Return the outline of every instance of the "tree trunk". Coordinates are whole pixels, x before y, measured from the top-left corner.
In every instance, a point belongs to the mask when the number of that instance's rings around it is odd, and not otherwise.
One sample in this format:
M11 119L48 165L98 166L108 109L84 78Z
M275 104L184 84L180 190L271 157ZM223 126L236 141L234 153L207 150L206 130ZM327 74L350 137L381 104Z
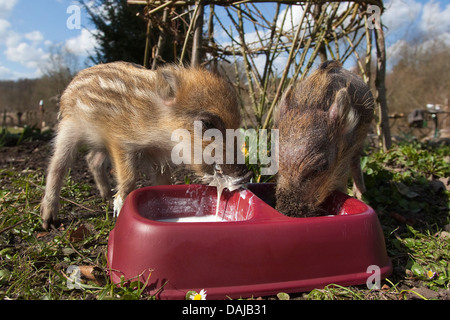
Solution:
M379 117L377 125L377 132L381 142L384 151L387 151L391 146L391 138L388 115L388 109L386 97L385 77L386 71L386 56L385 43L384 32L382 27L378 29L376 28L374 29L376 40L377 62L375 84L377 92L376 95L376 102L378 110Z
M320 42L319 45L318 53L321 61L321 63L323 63L328 60L326 47L324 42ZM314 5L312 12L315 23L316 22L318 21L320 16L322 12L322 6L321 4L318 4Z
M211 68L212 72L217 73L218 71L218 63L217 50L217 46L214 39L214 20L213 22L214 16L214 12L215 8L214 5L210 5L209 13L208 26L208 35L207 35L209 43L210 46L212 51L211 53L213 57L212 60Z
M163 61L161 57L162 48L164 44L165 34L164 36L164 31L161 31L158 40L157 46L154 55L151 69L154 70L156 69L158 61ZM168 13L168 8L165 8L163 14L162 23L165 25L167 21ZM165 28L161 29L164 30L164 29Z
M150 35L151 25L151 21L149 18L147 22L146 35L146 39L144 55L144 59L143 64L144 68L148 68L149 59L150 51Z
M191 65L194 67L198 67L200 64L201 59L202 41L203 24L204 6L200 1L198 5L199 7L198 12L196 17L194 17L195 21L194 33L192 51Z

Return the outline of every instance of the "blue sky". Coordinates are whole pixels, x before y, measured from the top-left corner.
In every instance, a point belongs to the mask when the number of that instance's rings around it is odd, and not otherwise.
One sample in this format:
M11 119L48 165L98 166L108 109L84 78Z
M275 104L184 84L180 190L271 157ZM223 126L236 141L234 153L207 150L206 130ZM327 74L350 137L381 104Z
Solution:
M70 5L77 4L77 1L69 0L0 0L0 80L13 80L21 78L34 78L40 76L47 63L51 52L56 46L69 48L78 57L82 65L86 58L86 53L92 50L96 42L92 36L93 26L89 24L87 13L81 12L81 27L73 29L67 28L67 21L72 14L66 12ZM425 35L426 39L438 39L450 44L450 0L388 0L384 2L387 9L383 17L383 22L388 28L387 37L388 53L393 59L400 46L410 44L418 34Z
M80 16L81 20L80 28L70 29L66 26L71 14L66 12L70 5L79 4L75 1L61 0L0 0L0 80L24 78L28 77L33 78L41 75L41 69L45 68L50 52L59 46L69 48L84 61L86 56L86 51L91 50L95 44L90 32L94 28L89 22L87 14L82 12Z

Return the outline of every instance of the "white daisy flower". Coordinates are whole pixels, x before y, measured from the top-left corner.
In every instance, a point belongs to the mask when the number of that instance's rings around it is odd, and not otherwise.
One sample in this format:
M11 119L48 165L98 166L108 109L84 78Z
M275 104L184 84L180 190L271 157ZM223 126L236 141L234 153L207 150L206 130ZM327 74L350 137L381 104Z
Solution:
M203 289L198 293L195 293L191 294L190 299L193 300L206 300L206 291L207 290Z

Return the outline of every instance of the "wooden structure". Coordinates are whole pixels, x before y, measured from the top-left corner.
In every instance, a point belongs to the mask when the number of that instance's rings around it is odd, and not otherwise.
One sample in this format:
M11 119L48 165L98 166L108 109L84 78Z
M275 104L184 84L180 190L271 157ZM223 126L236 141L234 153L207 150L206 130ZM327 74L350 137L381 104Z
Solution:
M385 84L386 56L384 35L381 19L383 8L383 0L329 0L303 0L299 1L277 0L198 0L168 1L146 0L128 0L129 5L144 5L144 13L148 20L148 24L156 22L151 17L158 14L162 32L157 43L151 47L147 36L144 65L154 68L165 59L158 54L164 44L164 32L168 22L179 21L185 25L181 55L177 58L180 63L185 62L188 48L190 48L190 64L195 66L209 64L212 70L225 67L224 61L229 61L235 70L233 81L239 91L246 126L266 129L271 126L274 108L280 99L284 89L289 85L304 78L318 60L336 59L344 63L350 58L355 59L357 70L366 82L372 86L377 104L377 133L384 149L389 149L391 142L389 127ZM280 67L280 61L285 61L284 65Z

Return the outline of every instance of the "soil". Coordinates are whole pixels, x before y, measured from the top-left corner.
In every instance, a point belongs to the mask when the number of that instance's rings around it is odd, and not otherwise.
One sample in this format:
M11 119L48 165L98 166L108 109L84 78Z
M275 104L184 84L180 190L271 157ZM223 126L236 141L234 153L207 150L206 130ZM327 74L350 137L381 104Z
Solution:
M23 171L30 170L39 172L40 170L44 176L52 154L52 142L37 140L10 147L0 147L0 169L14 168L15 171ZM97 192L93 178L85 161L86 151L81 150L77 155L73 165L70 170L70 175L73 180L79 183L87 184L92 186L94 191ZM199 182L200 178L196 177L192 172L184 168L176 168L173 173L172 184L184 184L186 177L192 182ZM145 185L146 182L144 178L138 181L138 187Z
M36 173L44 179L46 172L53 150L53 144L48 141L36 140L23 143L17 146L5 147L0 147L0 169L7 169L22 173ZM76 220L104 214L101 207L105 204L101 199L100 194L96 186L92 175L89 170L85 160L86 150L81 150L77 154L76 159L70 169L70 178L76 183L89 186L89 193L86 193L85 200L93 200L98 203L98 207L87 208L72 201L72 199L65 198L65 211L71 213L66 216L59 216L60 224L59 229L63 229ZM185 184L185 179L189 179L192 183L197 183L201 180L190 171L184 168L179 168L173 171L172 184ZM142 187L148 185L148 181L143 176L137 183L137 187ZM1 180L2 188L7 189L12 182L12 178L7 180ZM46 237L50 241L58 231L52 228ZM113 213L113 201L109 201L109 212ZM111 187L115 186L112 182ZM113 181L112 174L111 181Z

